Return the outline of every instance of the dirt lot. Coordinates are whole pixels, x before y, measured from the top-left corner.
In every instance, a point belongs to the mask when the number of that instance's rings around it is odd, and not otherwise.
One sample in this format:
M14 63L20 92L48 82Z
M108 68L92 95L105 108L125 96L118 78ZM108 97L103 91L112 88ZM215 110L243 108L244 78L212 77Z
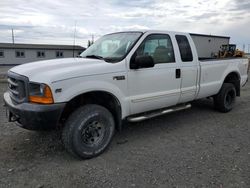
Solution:
M242 90L242 94L232 112L225 114L214 111L211 100L196 101L191 109L135 124L127 124L122 133L116 135L108 151L96 158L89 160L81 161L72 157L65 152L60 141L60 132L35 132L24 130L11 123L7 123L4 108L1 107L0 118L0 187L35 187L39 188L46 187L179 187L214 187L221 188L250 187L250 83ZM0 83L0 97L6 89L6 84ZM2 97L0 101L2 107Z

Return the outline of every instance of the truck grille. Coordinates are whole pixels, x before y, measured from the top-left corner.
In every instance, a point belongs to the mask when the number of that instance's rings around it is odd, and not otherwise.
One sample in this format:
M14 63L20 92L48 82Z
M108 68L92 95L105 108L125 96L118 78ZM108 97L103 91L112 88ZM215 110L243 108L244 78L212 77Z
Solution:
M25 101L26 101L27 97L26 87L27 81L26 83L27 78L23 76L9 72L8 75L8 88L10 95L10 96L13 101L17 103L21 103Z

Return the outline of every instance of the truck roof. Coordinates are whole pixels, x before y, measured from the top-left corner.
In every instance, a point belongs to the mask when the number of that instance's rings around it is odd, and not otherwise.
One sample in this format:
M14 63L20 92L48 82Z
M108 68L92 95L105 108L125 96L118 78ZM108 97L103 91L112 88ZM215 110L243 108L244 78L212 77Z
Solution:
M122 32L140 32L144 33L149 32L157 32L155 33L164 32L162 33L167 32L171 33L186 34L184 35L189 34L195 36L207 37L218 38L223 38L230 39L230 37L228 36L215 35L207 34L193 33L181 32L177 31L161 30L149 30L143 29L145 30L141 29L143 30L138 29L140 30L127 30L121 31L122 34ZM113 33L120 33L120 32L115 32Z
M140 32L145 33L149 32L152 33L150 32L155 33L153 32L158 33L162 33L160 32L164 33L168 32L169 33L177 33L182 34L180 33L187 35L185 34L189 34L190 33L180 32L175 31L163 30L125 30L123 31L122 31L110 33L109 34L117 33L132 32Z

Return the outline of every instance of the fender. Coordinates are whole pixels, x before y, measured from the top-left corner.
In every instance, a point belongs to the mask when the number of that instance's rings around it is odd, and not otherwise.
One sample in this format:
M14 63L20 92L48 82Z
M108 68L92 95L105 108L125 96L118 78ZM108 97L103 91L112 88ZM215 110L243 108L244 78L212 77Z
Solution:
M226 78L230 73L235 72L239 77L240 79L240 71L238 66L240 62L241 61L236 61L236 63L234 59L227 59L223 60L219 60L203 62L201 64L201 71L200 86L200 90L196 99L202 98L215 95L219 92Z
M223 84L224 83L226 78L229 74L233 73L237 74L237 75L239 79L239 86L240 84L241 79L240 72L238 66L235 66L238 64L234 65L232 64L234 63L230 63L226 70L224 72L221 78L220 87L221 88ZM240 90L240 88L236 88L236 90ZM241 93L237 93L238 97L240 94Z
M103 91L111 94L115 97L116 97L119 102L121 106L122 114L122 119L127 116L129 115L129 104L127 100L126 96L118 86L112 83L105 81L101 81L101 79L93 80L80 80L77 78L75 79L71 79L66 81L53 83L52 86L53 95L54 97L54 101L57 103L67 102L79 95L89 92L98 91ZM61 88L61 93L56 93L55 90L59 88Z

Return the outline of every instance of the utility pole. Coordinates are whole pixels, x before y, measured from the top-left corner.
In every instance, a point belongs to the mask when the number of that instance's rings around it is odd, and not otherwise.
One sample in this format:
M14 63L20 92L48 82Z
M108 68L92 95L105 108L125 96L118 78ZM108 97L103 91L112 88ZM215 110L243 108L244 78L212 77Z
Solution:
M74 33L73 46L73 57L76 55L74 54L75 52L75 44L76 30L76 20L75 23Z
M12 43L13 45L15 41L14 40L14 32L12 27Z
M94 41L94 34L92 34L92 42L91 42L93 45Z

